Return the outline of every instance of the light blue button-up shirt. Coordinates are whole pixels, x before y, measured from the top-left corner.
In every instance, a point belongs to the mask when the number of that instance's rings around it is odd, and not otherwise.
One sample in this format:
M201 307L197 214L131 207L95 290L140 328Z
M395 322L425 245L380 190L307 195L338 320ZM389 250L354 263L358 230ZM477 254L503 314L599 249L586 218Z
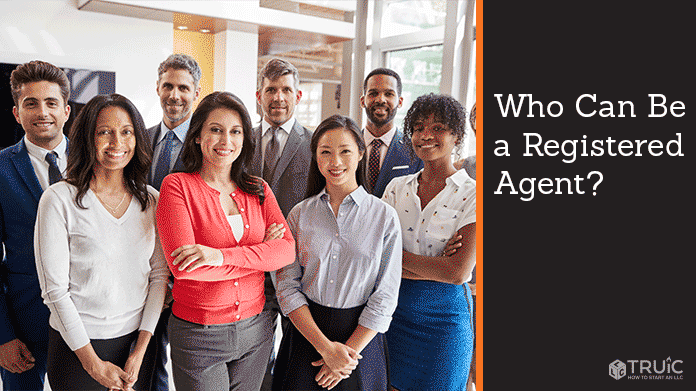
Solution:
M400 224L395 210L377 197L369 194L361 186L344 198L335 216L329 203L329 195L324 191L301 202L293 208L287 219L288 225L296 241L296 260L292 264L272 273L281 310L286 315L306 304L308 299L321 305L334 308L351 308L366 304L357 323L376 332L384 332L388 329L392 315L396 307L402 271L402 244Z
M171 151L169 172L173 171L177 159L183 147L183 143L185 139L190 126L191 118L190 116L188 119L173 129L171 129L175 135L173 142ZM169 130L162 120L160 127L160 131L159 136L155 143L153 150L153 159L150 170L151 177L154 178L157 165L162 149L164 145L163 140Z

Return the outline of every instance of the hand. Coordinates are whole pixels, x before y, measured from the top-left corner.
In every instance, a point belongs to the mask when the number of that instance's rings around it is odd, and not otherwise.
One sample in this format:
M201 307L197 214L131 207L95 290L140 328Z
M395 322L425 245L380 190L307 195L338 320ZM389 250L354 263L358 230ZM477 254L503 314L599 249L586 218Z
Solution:
M335 372L330 369L325 363L320 370L315 379L320 386L324 388L332 389L342 380L348 378L352 371L340 372Z
M15 373L22 373L34 367L35 360L31 353L23 342L18 339L17 338L0 345L0 366L10 372Z
M455 234L449 241L448 241L444 250L442 251L441 256L450 256L456 253L457 249L463 246L462 245L461 241L463 236L456 233Z
M202 245L196 244L194 245L185 245L178 248L170 255L175 258L173 262L174 266L179 265L179 271L192 271L202 266L221 266L223 262L223 255L220 250Z
M349 346L338 342L331 342L330 346L324 351L319 351L323 359L312 363L313 366L327 365L332 371L338 372L351 371L355 369L358 364L358 360L363 357L355 350Z
M266 233L263 242L266 242L274 239L278 239L283 237L285 232L286 232L286 228L284 228L282 224L281 224L274 223L270 224L266 231Z
M137 379L133 379L130 375L117 366L110 362L101 360L95 360L90 367L85 368L89 375L98 382L110 390L130 390L129 384L135 383Z
M137 353L134 350L130 355L124 367L124 371L130 376L130 380L125 385L128 390L132 389L138 378L139 371L143 360L144 355Z

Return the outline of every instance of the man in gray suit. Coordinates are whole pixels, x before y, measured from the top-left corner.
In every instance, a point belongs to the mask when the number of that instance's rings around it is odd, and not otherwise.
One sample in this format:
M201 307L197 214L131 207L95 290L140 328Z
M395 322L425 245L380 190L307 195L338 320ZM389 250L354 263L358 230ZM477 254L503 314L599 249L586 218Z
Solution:
M148 183L159 190L164 177L173 171L184 169L180 155L186 135L189 129L193 106L200 94L201 89L199 84L202 73L198 63L190 56L183 54L172 54L158 66L157 93L159 97L163 111L163 118L161 122L147 130L147 135L153 150L153 159L152 166L148 175ZM163 311L148 349L148 355L155 356L146 363L144 359L143 365L154 365L153 376L149 389L155 391L168 391L168 376L165 366L167 362L166 347L168 343L167 326L169 317L171 313L171 308L168 304ZM168 290L166 303L171 303L171 291Z
M263 112L261 125L253 130L253 138L255 142L255 148L251 174L262 178L268 183L276 198L285 218L294 206L305 198L309 165L311 161L311 153L310 144L312 133L296 121L293 115L296 106L300 101L302 93L299 89L299 73L293 65L281 59L274 58L268 61L258 74L257 100ZM271 278L269 273L265 273L265 284L266 304L263 311L272 311L274 319L278 318L279 308ZM270 390L271 377L270 372L275 357L272 352L268 368L261 390ZM289 320L283 318L283 330Z

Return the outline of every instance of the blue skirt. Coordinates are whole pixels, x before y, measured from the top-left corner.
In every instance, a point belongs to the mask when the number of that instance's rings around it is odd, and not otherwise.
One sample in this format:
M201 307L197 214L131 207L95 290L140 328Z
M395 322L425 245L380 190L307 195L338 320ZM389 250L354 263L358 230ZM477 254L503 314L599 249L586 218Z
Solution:
M465 390L469 371L473 347L473 335L470 305L472 298L467 284L457 285L431 281L421 281L402 279L397 307L386 335L389 352L391 384L400 391L416 390L451 391Z

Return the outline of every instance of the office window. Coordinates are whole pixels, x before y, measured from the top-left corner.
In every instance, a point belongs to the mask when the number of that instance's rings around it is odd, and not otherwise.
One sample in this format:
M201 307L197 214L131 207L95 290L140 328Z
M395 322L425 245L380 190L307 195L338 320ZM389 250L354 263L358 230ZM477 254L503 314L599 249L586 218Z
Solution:
M391 1L387 1L384 5L382 22L381 37L387 37L410 33L444 25L446 12L446 0L429 1L415 0L395 0Z
M397 113L396 119L397 126L402 127L405 116L413 101L419 96L430 93L439 93L440 89L440 82L442 70L442 59L443 45L435 45L403 50L391 51L386 53L386 66L395 71L401 76L402 82L402 95L404 99L402 108Z
M302 98L296 108L295 117L301 124L308 128L314 129L321 122L322 108L322 83L300 83L300 89L302 92Z

